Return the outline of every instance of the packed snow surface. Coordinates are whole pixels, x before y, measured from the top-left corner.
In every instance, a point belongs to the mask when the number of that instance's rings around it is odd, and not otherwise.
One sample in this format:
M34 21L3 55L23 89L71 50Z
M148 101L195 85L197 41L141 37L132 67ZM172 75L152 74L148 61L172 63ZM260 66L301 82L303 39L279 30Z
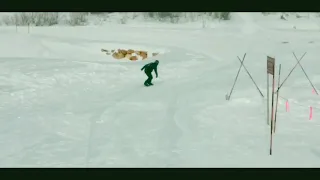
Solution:
M174 28L175 25L150 26L146 28L140 25L122 25L75 27L31 27L28 34L27 27L2 27L0 31L0 167L320 167L320 97L312 92L312 88L299 65L295 69L280 90L276 131L273 140L273 154L269 156L270 138L270 128L267 124L267 85L266 64L267 56L276 57L276 85L278 81L278 65L282 65L281 83L296 63L293 52L297 55L298 59L306 52L301 64L316 87L320 87L319 57L320 41L320 32L316 22L297 20L293 19L288 22L254 13L234 13L230 21L218 24L212 28ZM101 48L122 48L138 48L162 52L158 56L142 61L117 60L100 52ZM143 87L146 76L140 69L145 64L156 60L160 61L158 69L159 77L153 79L154 87ZM237 55L241 59L246 52L244 64L263 93L262 98L243 67L230 100L226 101L226 96L230 91L240 64ZM313 107L313 118L309 120L310 106ZM285 109L286 98L290 107L289 113Z

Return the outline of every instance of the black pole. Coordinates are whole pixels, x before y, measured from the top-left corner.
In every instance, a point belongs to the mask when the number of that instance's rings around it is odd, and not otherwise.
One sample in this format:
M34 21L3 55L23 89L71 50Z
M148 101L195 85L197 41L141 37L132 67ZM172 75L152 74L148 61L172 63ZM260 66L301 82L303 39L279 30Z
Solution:
M274 128L274 134L276 130L277 113L278 105L279 91L277 92L276 103L275 117ZM279 66L279 70L278 85L278 89L280 84L280 79L281 67L281 63Z
M281 84L279 88L278 88L276 92L280 91L279 90L286 81L293 71L303 58L306 54L308 52L305 52L298 62L297 64L296 62L296 64L292 69L285 79Z
M243 63L243 66L245 70L253 82L259 92L262 97L264 97L263 93L261 91L254 80L251 75ZM241 62L240 58L237 56L238 60Z
M270 128L271 132L270 136L271 134L270 143L270 155L272 155L272 151L273 135L273 126L274 120L273 122L274 118L273 120L274 116L274 93L275 77L273 73L273 78L272 93L272 100L271 109L272 107L271 113L272 111L271 116L271 124ZM274 70L273 71L274 73Z
M303 71L305 75L309 81L309 82L315 91L317 95L319 95L315 87L309 78L304 69L298 60L298 59L293 51L293 54L298 62L299 65Z
M234 88L237 80L238 78L238 76L243 65L243 63L245 59L246 53L245 53L242 62L241 60L241 64L238 71L233 85L229 95L228 98L229 101L230 99L230 98L232 94Z

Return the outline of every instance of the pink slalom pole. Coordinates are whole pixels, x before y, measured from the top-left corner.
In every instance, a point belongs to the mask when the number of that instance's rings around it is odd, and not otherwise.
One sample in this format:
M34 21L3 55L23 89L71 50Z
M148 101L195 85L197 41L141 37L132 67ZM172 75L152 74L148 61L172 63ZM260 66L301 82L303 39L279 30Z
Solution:
M313 109L311 105L310 108L309 120L311 120L313 116Z
M315 94L316 93L314 88L312 91L312 94Z
M286 112L289 112L289 103L287 99L286 104Z

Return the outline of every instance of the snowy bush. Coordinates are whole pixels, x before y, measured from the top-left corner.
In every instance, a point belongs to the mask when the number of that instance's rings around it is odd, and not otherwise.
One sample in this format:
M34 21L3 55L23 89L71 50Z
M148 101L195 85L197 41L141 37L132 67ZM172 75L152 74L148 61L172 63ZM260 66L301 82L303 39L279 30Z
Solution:
M230 12L218 12L220 13L216 13L215 15L218 19L223 20L230 20L231 19L231 15Z
M107 14L112 12L89 12L92 14L98 15L103 14Z
M180 13L166 12L148 12L147 14L146 12L146 17L150 19L162 22L168 22L175 23L179 21Z
M7 15L2 17L2 23L6 25L15 25L22 26L26 25L43 26L50 26L55 25L61 23L62 19L67 19L65 23L69 25L75 26L80 25L86 25L86 24L88 20L88 13L67 13L69 14L68 18L62 18L61 15L65 13L51 12L26 12L28 13L22 12L24 13L15 13L12 15Z
M34 12L36 13L31 13L31 24L32 24L36 26L50 26L55 25L59 23L59 14L57 12L53 13L46 13Z
M69 25L73 26L86 25L86 24L88 21L88 14L90 13L86 13L83 12L79 13L70 13L70 17L68 23Z
M8 16L3 16L1 20L1 24L8 25L15 25L16 24L15 21L15 17L13 16L6 15Z
M115 22L121 24L126 24L131 21L139 18L143 21L147 20L155 22L167 22L177 24L175 23L198 22L202 22L203 26L207 26L207 22L217 19L225 20L229 20L231 17L229 12L163 12L143 12L129 13L95 12L66 13L48 12L19 12L15 13L10 13L3 15L1 20L1 24L8 25L12 25L23 26L27 25L42 26L50 26L58 24L75 26L84 25L91 23L98 25L108 22Z
M263 15L266 16L272 13L273 12L262 12Z
M50 26L58 24L59 18L59 14L57 13L37 12L29 12L27 13L14 13L14 15L8 16L4 16L2 20L2 22L6 25L16 25L20 26L27 25L31 24L37 26Z
M213 20L214 19L228 20L232 17L231 16L230 12L202 12L198 13L184 12L174 13L176 12L149 12L145 14L145 16L146 18L155 20L163 22L179 23L183 18L186 21L190 21L192 22L200 20L203 21L203 16L205 16Z
M2 22L6 25L27 25L31 23L32 22L32 18L31 13L14 13L13 15L9 15L5 16L2 18Z
M129 16L125 15L119 19L119 23L122 24L126 24L128 21L128 17Z

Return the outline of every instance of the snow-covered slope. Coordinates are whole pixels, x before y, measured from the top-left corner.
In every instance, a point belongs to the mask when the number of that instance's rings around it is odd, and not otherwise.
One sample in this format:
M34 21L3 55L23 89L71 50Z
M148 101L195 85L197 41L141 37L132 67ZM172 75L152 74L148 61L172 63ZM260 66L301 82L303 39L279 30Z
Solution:
M284 85L280 92L281 97L289 99L290 112L285 112L285 100L280 98L276 133L274 137L273 156L269 155L270 126L266 124L266 99L261 97L246 72L242 69L230 101L225 101L225 96L230 90L240 64L237 58L247 53L245 64L266 98L266 56L276 57L276 63L282 65L282 81L296 63L292 51L300 57L307 50L306 56L301 62L315 86L319 87L318 54L320 39L317 32L312 32L285 30L279 31L264 27L264 22L255 20L258 16L250 14L236 14L233 20L211 29L196 28L192 29L157 27L146 28L132 25L124 25L77 27L32 27L30 35L25 28L19 28L17 34L15 28L9 27L0 29L0 167L7 167L320 167L320 144L318 140L319 131L320 103L319 96L312 94L312 89L300 68L296 68ZM121 47L146 48L163 52L163 54L145 61L134 62L114 60L99 51L104 47ZM146 77L139 69L146 63L156 59L160 60L159 69L159 78L153 80L154 86L146 88L142 85ZM313 119L309 120L309 106L313 106Z
M317 13L273 13L266 15L261 14L263 13L234 13L232 18L242 17L240 18L246 22L244 23L253 22L255 26L260 28L279 31L312 31L316 31L316 32L320 31L320 21L319 14ZM281 15L283 15L285 19L286 20L280 19Z

